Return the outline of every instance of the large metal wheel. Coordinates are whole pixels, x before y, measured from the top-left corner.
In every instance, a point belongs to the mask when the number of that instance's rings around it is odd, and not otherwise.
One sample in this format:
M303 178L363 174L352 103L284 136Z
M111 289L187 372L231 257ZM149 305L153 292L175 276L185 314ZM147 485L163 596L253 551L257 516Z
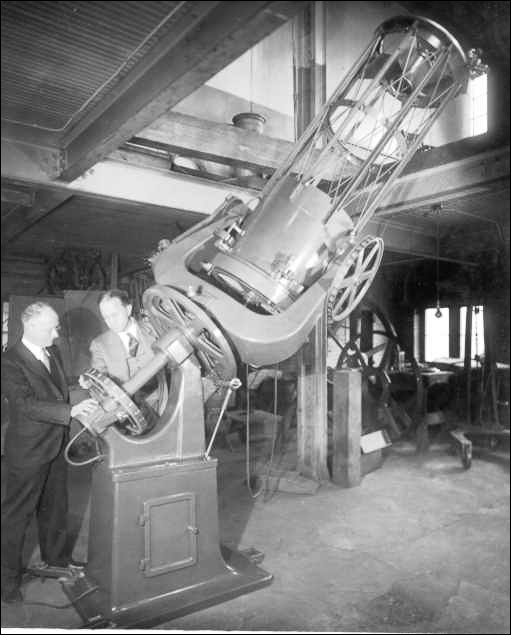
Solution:
M401 343L393 325L382 310L374 303L366 300L352 317L349 325L347 320L341 325L331 324L329 330L329 365L331 369L356 368L361 369L363 380L363 397L368 414L363 425L366 429L378 422L387 426L392 437L397 438L407 431L412 431L420 420L423 402L423 386L419 368L415 359Z
M379 268L383 254L384 244L382 238L368 236L352 247L345 253L339 256L340 261L337 272L329 290L327 303L328 319L330 323L340 323L359 305L370 287Z
M185 336L194 349L196 355L201 365L204 385L205 399L208 400L221 389L225 389L229 382L237 373L237 365L232 349L220 328L203 308L181 291L164 285L154 285L145 291L143 298L144 309L156 333L160 336L171 328L178 328Z
M96 432L93 423L100 424L106 427L118 421L122 422L122 427L129 433L135 436L141 435L147 430L149 423L133 400L113 381L105 374L95 369L89 369L82 374L88 384L88 389L91 397L97 400L102 406L89 417L80 418L81 423L95 436Z

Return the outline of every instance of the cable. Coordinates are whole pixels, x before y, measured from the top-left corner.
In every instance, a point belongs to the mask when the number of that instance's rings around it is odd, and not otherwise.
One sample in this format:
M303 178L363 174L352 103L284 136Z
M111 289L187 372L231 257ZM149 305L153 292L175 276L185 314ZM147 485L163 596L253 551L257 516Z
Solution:
M87 589L79 595L75 597L73 602L68 603L61 605L59 605L43 602L34 601L24 602L23 601L24 605L38 606L42 606L47 607L58 609L65 609L74 607L75 603L87 596L93 592L99 589L98 584Z
M277 391L278 371L278 362L276 365L276 371L274 375L274 404L273 413L274 417L272 435L272 444L271 451L266 473L265 484L264 500L267 500L266 496L267 496L269 489L269 481L270 477L271 469L273 465L275 446L276 446L277 432L278 421L277 420L277 407L278 395Z
M246 375L247 399L245 425L246 431L246 460L245 464L246 470L246 479L247 487L252 498L257 498L262 492L264 488L262 484L257 492L255 494L251 486L250 461L250 420L249 422L250 414L250 391L248 388L249 379L248 364L246 364Z
M73 603L69 603L62 605L57 605L49 603L34 601L25 601L22 603L26 606L40 606L52 608L57 609L65 609L72 608L74 607Z
M73 461L69 456L69 452L72 445L78 437L86 431L86 427L82 427L82 429L70 440L66 446L64 453L65 459L67 463L73 466L82 466L90 464L103 459L105 455L101 454L91 458L84 461ZM98 449L98 445L96 440L96 449Z

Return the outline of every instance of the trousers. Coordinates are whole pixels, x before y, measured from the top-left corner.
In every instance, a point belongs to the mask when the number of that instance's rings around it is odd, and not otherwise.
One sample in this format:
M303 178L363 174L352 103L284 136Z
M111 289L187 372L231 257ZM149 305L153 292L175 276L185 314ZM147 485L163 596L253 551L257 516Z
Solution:
M59 565L68 561L71 550L68 544L67 517L68 505L67 480L67 464L61 452L53 460L45 464L25 467L7 464L5 483L6 490L2 508L2 533L1 537L2 573L2 587L20 585L23 568L23 549L29 525L35 514L37 524L39 545L42 560L52 565Z

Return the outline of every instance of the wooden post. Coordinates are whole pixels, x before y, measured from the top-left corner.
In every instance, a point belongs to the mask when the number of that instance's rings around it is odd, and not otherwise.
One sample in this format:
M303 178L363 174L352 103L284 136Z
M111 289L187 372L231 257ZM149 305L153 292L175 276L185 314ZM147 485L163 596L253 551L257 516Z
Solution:
M118 282L119 260L119 253L112 253L111 257L110 278L110 289L114 289L118 287Z
M471 351L472 327L472 312L473 308L472 305L468 305L466 309L465 341L464 369L466 374L466 421L467 425L471 425L471 378L472 374Z
M493 303L489 302L484 307L484 361L483 368L486 381L481 407L484 407L491 423L498 426L500 422L498 407L499 389L497 378L497 330L496 326L498 321L496 308Z
M327 343L327 323L326 312L322 313L309 337L309 342L298 352L298 361L299 365L297 391L297 436L298 470L301 475L320 481L330 479L327 464L328 440L327 383L327 367L326 363Z
M299 137L313 118L319 111L326 100L326 3L322 1L316 1L309 4L302 13L297 15L293 24L294 32L294 42L293 57L295 61L294 72L294 91L296 96L295 109L296 132Z
M460 354L460 314L459 310L449 310L449 357L458 358Z
M361 449L360 445L362 417L362 375L359 369L349 369L347 370L336 370L334 374L332 435L333 443L332 468L332 479L336 484L346 487L351 487L359 485L361 481Z
M298 355L297 414L297 435L298 471L303 475L319 481L330 479L327 464L328 440L327 380L327 324L326 311L322 312L310 334L308 343L304 345ZM293 57L295 61L294 73L296 135L300 136L326 100L326 90L325 51L326 37L325 2L310 3L294 22L294 38Z

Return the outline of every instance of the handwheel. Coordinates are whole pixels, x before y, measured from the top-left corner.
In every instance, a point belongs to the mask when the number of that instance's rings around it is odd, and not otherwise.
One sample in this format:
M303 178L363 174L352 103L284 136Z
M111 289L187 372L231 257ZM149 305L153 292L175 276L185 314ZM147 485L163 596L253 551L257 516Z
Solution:
M89 421L87 417L80 420L87 429L95 435L96 434L95 425L107 427L119 420L123 421L124 427L136 436L143 434L148 427L148 423L140 410L127 394L113 381L105 374L95 369L89 369L83 373L83 377L88 381L89 385L88 389L91 396L103 406L93 413Z
M381 408L396 438L402 433L394 420L399 418L406 429L419 420L423 402L423 386L417 362L403 347L392 324L385 314L374 302L365 299L350 321L351 330L347 323L329 325L329 365L331 369L352 368L360 368L362 373L364 397L372 405L373 409ZM406 371L398 370L399 351L404 351L407 360Z
M181 291L164 285L154 285L145 291L143 298L144 308L157 334L161 335L171 328L178 327L193 347L202 368L203 378L207 387L214 393L218 388L227 384L237 374L237 364L230 345L219 327L202 307Z
M369 288L379 268L383 254L384 245L382 238L368 236L352 247L347 253L339 256L340 261L337 272L329 290L327 305L329 323L338 323L347 317L361 302Z

